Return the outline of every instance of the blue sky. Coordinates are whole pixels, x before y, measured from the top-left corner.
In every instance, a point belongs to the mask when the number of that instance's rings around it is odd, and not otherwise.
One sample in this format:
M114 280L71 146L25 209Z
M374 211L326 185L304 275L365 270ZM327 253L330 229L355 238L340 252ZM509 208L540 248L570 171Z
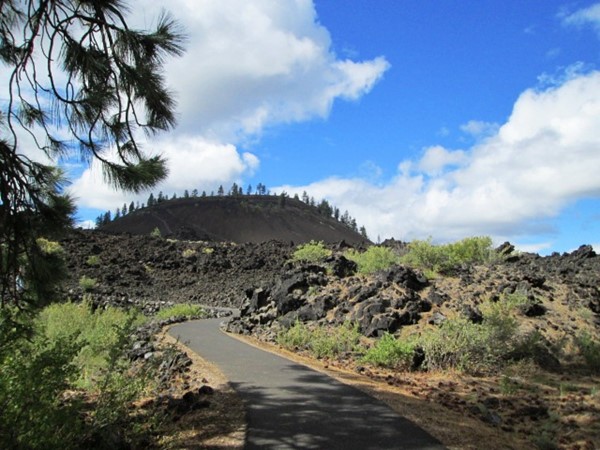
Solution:
M140 26L149 24L163 5L182 21L190 36L187 55L168 64L167 75L180 100L180 126L175 132L145 146L151 151L164 152L172 162L170 178L153 191L182 193L184 188L213 190L219 185L265 183L270 189L292 193L306 191L318 198L326 197L366 226L371 239L393 237L404 240L432 237L439 243L473 235L491 235L497 243L508 239L523 249L541 252L569 251L584 243L600 244L600 4L596 1L508 0L453 1L341 0L218 0L155 2L146 0L131 20ZM80 167L74 171L73 191L80 199L80 219L86 220L135 198L104 188L95 169Z

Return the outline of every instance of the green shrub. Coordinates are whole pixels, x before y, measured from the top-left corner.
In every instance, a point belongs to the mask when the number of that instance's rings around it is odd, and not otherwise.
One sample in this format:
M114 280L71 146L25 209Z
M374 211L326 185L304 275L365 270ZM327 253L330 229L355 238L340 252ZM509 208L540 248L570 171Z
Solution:
M44 238L38 238L36 241L37 244L42 253L46 255L63 255L64 251L61 245L57 242L48 240Z
M512 357L525 358L533 356L540 343L540 335L535 333L520 334L515 313L524 300L522 296L505 296L496 302L487 301L480 306L483 318L483 322L479 324L473 323L463 317L448 320L437 328L429 330L419 338L418 343L425 353L425 367L432 369L446 369L451 368L467 372L476 373L482 371L492 371L498 369Z
M299 245L293 254L292 259L295 261L314 262L318 262L332 255L332 251L326 248L323 242L310 241L310 242L305 244Z
M360 335L357 325L353 325L349 323L336 327L326 327L322 326L311 329L298 321L294 325L287 330L280 332L277 337L277 342L285 348L292 350L303 349L308 351L314 356L318 358L328 357L331 358L347 352L357 351L359 349Z
M279 332L276 339L277 343L288 350L307 349L313 335L306 325L298 321L296 321L293 326L286 330Z
M596 372L600 372L600 342L594 339L590 333L584 331L575 336L575 343L581 355L589 368Z
M149 379L141 373L134 375L129 371L130 363L122 356L132 330L138 322L137 315L110 308L93 312L89 304L52 304L43 310L33 319L21 315L12 317L7 309L0 310L0 413L0 448L84 448L83 439L102 427L113 427L123 422L130 401L149 385ZM84 387L95 394L96 403L84 405L77 387Z
M163 237L162 236L162 234L159 228L157 227L155 227L150 234L150 236L157 238Z
M130 335L134 328L144 320L137 312L126 312L120 309L112 307L92 312L91 307L87 302L79 304L68 303L50 305L41 312L36 323L39 336L43 336L49 343L67 340L75 343L78 347L78 351L73 360L79 371L79 376L77 380L77 386L89 388L93 386L99 378L103 376L111 362L112 352L121 347L126 337Z
M159 310L155 315L155 318L160 320L175 317L179 318L192 319L202 318L206 316L206 312L204 310L201 306L187 303L182 304L177 304L170 307Z
M492 240L488 237L470 237L454 243L436 246L431 243L431 239L424 241L416 240L408 244L408 252L400 259L404 263L420 269L443 273L449 272L461 265L466 264L480 264L492 261L497 256L492 247Z
M446 258L443 254L442 250L440 246L435 246L431 243L431 239L425 240L427 241L417 240L413 241L408 244L408 252L401 257L401 262L408 265L424 270L428 270L434 272L440 271L446 264Z
M386 247L376 246L371 246L366 251L361 253L355 250L350 250L345 253L345 255L348 259L353 261L357 264L359 273L369 274L380 270L384 270L399 262L398 256L390 249Z
M440 327L423 334L419 339L419 343L425 354L424 366L429 369L437 370L453 368L460 371L473 372L489 368L493 363L487 348L494 343L490 342L488 330L480 324L475 324L462 317L445 321Z
M185 249L182 253L182 257L186 259L190 258L196 255L197 254L196 250L188 248L189 249Z
M89 267L90 266L94 267L99 265L100 263L100 259L98 255L92 255L87 258L86 263Z
M372 347L368 349L363 357L364 362L377 366L391 368L401 368L405 369L409 368L412 363L415 349L415 343L396 339L392 334L386 332Z
M76 376L76 368L71 362L77 350L69 341L63 340L45 345L36 339L33 343L24 337L12 342L10 352L3 352L0 358L0 431L0 448L30 448L35 449L58 448L73 448L83 424L74 402L63 400L62 394L70 385L70 380Z
M495 252L492 246L493 243L491 238L486 236L479 237L474 237L466 238L457 242L453 243L447 245L451 258L455 264L480 264L489 262L494 258Z
M353 325L348 322L340 326L327 328L323 326L316 328L313 332L313 337L309 345L309 349L314 356L318 358L332 358L350 352L358 350L358 345L360 341L360 333L358 330L358 325Z
M90 277L86 277L85 275L81 277L79 281L79 285L84 292L89 292L93 290L97 285L98 284L96 279Z

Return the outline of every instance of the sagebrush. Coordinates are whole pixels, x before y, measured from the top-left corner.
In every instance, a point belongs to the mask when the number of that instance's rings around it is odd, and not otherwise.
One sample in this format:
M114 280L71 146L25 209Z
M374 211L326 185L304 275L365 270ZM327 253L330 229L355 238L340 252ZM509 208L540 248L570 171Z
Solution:
M379 246L371 246L365 252L360 252L352 249L347 251L345 255L349 260L353 261L357 264L359 273L368 274L387 269L400 261L398 255L390 248Z

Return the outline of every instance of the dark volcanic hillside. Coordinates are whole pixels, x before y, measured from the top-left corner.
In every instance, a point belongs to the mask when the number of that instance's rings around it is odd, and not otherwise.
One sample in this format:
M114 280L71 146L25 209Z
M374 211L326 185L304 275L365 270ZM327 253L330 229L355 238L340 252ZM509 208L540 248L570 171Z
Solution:
M115 232L125 232L138 235L149 234L157 227L160 231L162 236L180 239L243 243L257 243L275 240L297 244L314 240L333 243L343 241L354 244L366 241L361 235L342 223L319 213L317 209L292 198L281 199L277 196L226 196L222 197L188 198L165 201L154 206L137 210L102 227L102 231Z

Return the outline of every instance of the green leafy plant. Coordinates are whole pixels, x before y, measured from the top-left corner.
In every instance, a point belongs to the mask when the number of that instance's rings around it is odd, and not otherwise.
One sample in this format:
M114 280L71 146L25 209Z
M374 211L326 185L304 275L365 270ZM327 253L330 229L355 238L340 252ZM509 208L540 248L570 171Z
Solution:
M88 277L84 275L79 280L79 285L84 292L89 292L93 290L97 285L98 284L96 279L89 277Z
M594 339L591 334L585 331L581 331L574 339L577 349L589 368L595 372L600 372L600 342Z
M77 381L79 387L91 387L99 376L107 369L113 349L121 347L123 339L131 333L134 327L146 320L134 311L127 312L117 308L111 307L104 309L99 309L93 312L90 304L85 302L78 304L68 302L61 304L53 304L43 310L36 322L39 335L43 335L49 342L66 340L75 343L78 347L77 355L73 359L73 363L78 367L80 376Z
M502 375L499 381L499 385L500 391L503 395L513 395L517 393L521 385L513 378L507 375Z
M483 317L482 323L474 323L463 317L452 318L446 321L438 327L427 331L418 340L418 344L425 352L425 366L431 369L446 369L450 368L471 373L494 371L499 369L512 360L533 359L542 346L542 338L539 332L523 333L519 331L518 321L515 316L520 307L527 301L526 297L519 295L504 296L496 302L488 301L479 306Z
M399 259L392 249L386 247L376 246L372 246L362 253L352 249L345 253L346 258L353 261L357 264L359 273L368 274L373 273L380 270L384 270L399 262Z
M86 264L93 267L98 266L100 263L100 259L98 255L90 255L86 260Z
M161 309L155 314L155 318L160 320L163 319L168 319L173 317L180 318L184 318L188 320L192 319L196 319L206 317L206 312L201 306L187 303L177 304L170 307Z
M326 248L323 242L310 241L310 242L305 244L299 245L292 255L292 259L295 261L314 262L318 262L332 255L332 251Z
M326 357L331 358L347 352L359 351L360 335L357 325L346 323L340 326L332 327L319 326L311 329L297 320L294 325L287 330L280 332L277 337L277 342L285 348L292 350L303 349L308 351L314 356L318 358Z
M128 413L130 401L151 385L148 373L130 371L130 363L123 355L133 329L143 320L136 314L111 308L93 311L87 302L79 304L68 303L54 304L44 309L34 318L5 309L0 310L0 395L0 448L80 448L84 446L82 440L98 429L121 423ZM94 395L95 403L83 405L81 388Z
M347 322L342 325L335 327L324 327L326 326L317 327L313 332L313 336L309 346L309 349L314 356L318 358L332 358L350 352L357 351L361 336L357 324L352 324Z
M69 381L76 377L76 368L71 362L77 351L77 347L67 340L61 340L45 344L36 339L33 340L23 337L11 343L10 352L2 352L0 359L0 440L1 448L65 448L74 447L78 434L84 425L78 414L76 402L62 400L62 394L70 385Z
M308 348L310 342L313 335L306 325L297 320L291 328L279 332L276 339L277 343L288 350L292 350Z
M197 254L196 250L189 248L187 249L185 249L182 253L182 257L186 259L190 258L196 255Z
M414 342L396 339L392 334L386 332L373 346L368 349L362 359L365 362L377 366L391 368L408 369L412 363L415 350L415 346Z
M492 247L492 240L488 237L470 237L457 242L438 246L432 244L431 239L425 240L416 240L408 244L408 252L402 257L401 261L406 264L424 270L428 270L440 273L447 273L459 266L463 264L477 264L486 263L494 260L497 256Z
M159 228L157 227L155 227L150 234L150 236L157 238L161 238L162 236L162 234Z

